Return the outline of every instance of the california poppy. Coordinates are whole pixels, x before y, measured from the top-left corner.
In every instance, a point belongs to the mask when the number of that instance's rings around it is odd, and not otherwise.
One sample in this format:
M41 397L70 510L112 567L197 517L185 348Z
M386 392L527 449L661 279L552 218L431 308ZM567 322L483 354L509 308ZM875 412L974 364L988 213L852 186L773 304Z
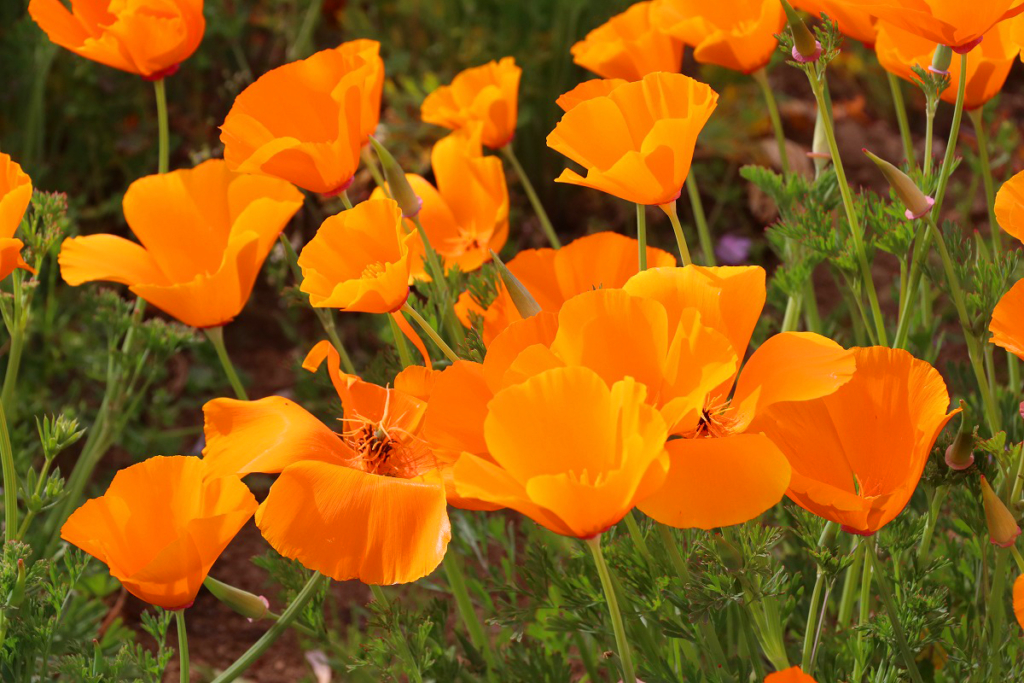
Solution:
M1014 583L1013 590L1013 609L1018 623L1024 630L1024 574L1018 576Z
M804 11L819 20L824 13L831 21L837 22L839 31L844 35L860 42L869 47L874 45L877 31L875 17L870 13L868 8L857 7L846 4L843 0L793 0L791 4L797 9Z
M794 666L781 671L777 671L766 676L763 683L817 683L813 677L803 672L799 666Z
M991 342L1009 351L1019 357L1024 359L1024 327L1021 323L1021 311L1024 311L1024 278L1015 284L1000 300L993 311L989 329L992 334ZM1002 186L996 196L994 207L997 221L1002 230L1019 240L1024 242L1024 171L1015 175Z
M378 43L366 39L341 44L338 48L321 51L306 59L286 64L263 75L237 96L221 128L221 140L225 146L224 157L232 170L281 178L309 191L330 195L346 190L358 168L362 146L377 126L384 73Z
M14 237L31 200L33 189L31 179L9 155L0 153L0 280L5 279L18 267L34 272L23 259L21 252L24 242Z
M65 239L58 258L63 279L74 287L90 281L110 281L128 285L132 292L187 325L203 328L225 325L241 312L248 298L260 268L281 231L302 205L302 194L282 180L232 173L222 160L209 160L192 169L144 177L131 184L122 200L126 221L141 244L114 235L102 234Z
M775 37L787 24L781 3L776 0L736 0L726 3L710 3L703 0L656 0L652 20L668 33L694 48L694 57L697 62L713 64L744 73L752 73L766 66L777 48L778 43Z
M660 71L679 72L682 63L683 45L679 40L663 32L652 19L653 1L637 2L624 12L613 17L604 24L589 32L585 38L572 46L571 51L575 63L604 78L619 78L631 81L638 80L651 73Z
M186 456L157 456L118 471L104 495L83 504L70 516L61 529L61 537L103 562L128 591L145 602L170 610L182 609L191 605L212 566L231 540L252 516L257 507L256 499L237 477L213 474L202 459Z
M477 122L482 126L481 137L483 144L492 149L502 148L513 139L517 125L518 107L518 93L521 71L512 57L464 70L455 77L450 85L440 87L427 95L421 106L422 121L456 130Z
M574 88L558 97L555 102L562 110L567 112L582 102L601 96L606 96L613 90L629 81L617 78L610 78L606 79L593 79L582 82Z
M202 0L136 0L129 2L106 0L72 3L71 12L58 0L31 0L28 12L52 42L93 61L154 80L173 74L181 63L192 55L202 40L205 28Z
M409 244L415 235L406 233L403 227L401 210L395 201L383 197L362 202L352 209L327 218L307 245L303 248L298 260L303 276L300 290L310 295L310 302L313 306L374 313L386 313L396 311L404 305L409 295L410 264Z
M985 36L985 40L967 55L967 77L964 106L969 110L980 108L1000 92L1020 51L1020 46L1011 39L1011 22L1002 22L993 27ZM916 82L917 77L911 68L916 65L927 69L932 62L932 56L936 48L935 43L887 22L879 22L875 49L880 65L891 73L910 82ZM960 78L960 68L950 68L950 85L941 93L941 99L950 103L956 103Z
M817 515L837 523L853 534L872 535L892 520L905 508L917 485L938 434L958 409L948 413L949 397L943 378L933 367L902 350L877 347L854 349L857 367L852 379L832 394L801 402L776 403L760 414L751 427L763 431L785 454L794 470L787 495L800 506Z
M253 472L281 473L256 513L256 522L267 541L280 553L337 580L357 579L368 584L383 585L412 582L434 571L444 556L451 535L444 485L434 454L419 434L425 403L397 386L425 387L421 369L411 371L417 376L396 378L396 388L379 387L340 372L338 354L328 342L321 342L308 355L302 367L314 372L325 360L344 411L338 434L291 400L276 396L250 402L216 398L204 406L206 445L203 456L213 472L243 476Z
M567 299L594 288L619 288L638 271L636 253L638 245L636 240L611 232L602 232L579 238L558 250L546 248L521 251L506 264L510 271L526 287L543 310L556 312ZM497 296L485 307L480 306L468 291L461 294L455 306L456 313L465 326L470 327L473 314L483 317L483 341L488 344L511 323L521 318L506 289L500 284ZM647 256L649 267L673 266L677 262L674 256L662 250L647 246Z
M547 140L548 146L586 168L586 178L570 169L565 169L555 181L595 188L634 203L649 205L669 204L678 198L689 171L697 136L716 107L718 96L709 86L681 74L653 73L636 82L623 85L604 95L580 103L565 113Z

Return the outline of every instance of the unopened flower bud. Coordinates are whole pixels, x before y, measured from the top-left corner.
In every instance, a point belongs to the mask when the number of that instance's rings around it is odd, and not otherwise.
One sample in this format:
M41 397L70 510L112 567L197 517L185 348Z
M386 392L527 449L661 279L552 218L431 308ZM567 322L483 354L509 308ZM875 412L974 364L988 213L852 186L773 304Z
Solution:
M924 194L913 180L897 167L890 163L878 157L866 149L862 150L879 168L902 203L907 207L905 214L907 218L912 220L921 218L929 213L935 203L934 199Z
M413 218L422 210L423 201L415 192L408 181L402 168L388 150L371 135L370 140L381 163L383 171L390 195L398 203L404 218Z
M822 110L819 108L817 112L811 151L807 153L807 156L812 159L815 169L815 173L816 177L820 176L831 161L831 154L829 149Z
M540 313L542 309L529 291L512 273L492 249L491 254L493 261L510 296L519 314L525 319Z
M991 542L995 545L1005 548L1014 544L1021 531L1014 516L991 487L984 476L981 476L981 486L985 515Z
M949 46L943 45L938 45L933 56L932 63L928 69L933 73L944 75L949 75L949 68L951 64L953 51Z
M974 436L972 427L968 422L965 402L961 399L960 403L961 411L961 422L959 430L954 440L945 452L945 463L952 469L959 471L968 469L974 462L973 448L974 444Z
M256 595L230 585L226 584L208 576L203 582L205 587L220 601L241 615L247 617L250 621L262 619L269 612L269 603L265 597Z
M27 576L26 566L23 559L19 558L17 562L17 573L14 586L8 598L7 603L9 607L19 607L24 600L26 592Z
M796 12L787 0L781 0L794 40L794 45L792 51L792 56L797 62L808 63L817 60L822 50L821 46L803 20Z

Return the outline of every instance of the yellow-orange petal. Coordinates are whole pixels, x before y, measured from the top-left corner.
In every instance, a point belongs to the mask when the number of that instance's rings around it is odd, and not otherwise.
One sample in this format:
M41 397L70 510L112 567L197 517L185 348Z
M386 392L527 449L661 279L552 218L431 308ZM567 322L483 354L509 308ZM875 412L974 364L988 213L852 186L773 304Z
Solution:
M1014 583L1013 590L1013 609L1018 623L1024 630L1024 574L1018 576Z
M599 78L582 82L571 90L558 97L556 103L564 112L568 112L582 102L601 96L605 96L611 93L615 88L629 81L619 78L609 78L603 79Z
M34 274L36 271L25 262L21 254L21 250L24 245L20 239L12 238L0 238L0 280L7 278L14 270L20 268L28 271Z
M30 202L33 191L31 179L22 169L20 165L13 161L9 155L0 153L0 238L13 238Z
M993 311L989 329L992 334L991 342L996 345L1007 350L1020 358L1024 358L1024 279L1017 282L998 302Z
M485 380L483 366L477 363L459 360L436 375L432 392L424 414L423 434L432 447L452 452L454 458L463 451L478 455L486 454L487 449L483 431L483 424L487 414L487 405L493 395Z
M791 4L795 8L808 13L813 19L818 20L823 13L832 20L837 22L839 31L845 36L861 42L869 47L875 44L877 30L875 17L871 14L869 8L860 8L848 5L841 0L794 0Z
M999 226L1006 232L1020 241L1024 242L1024 171L1015 175L1002 186L996 196L994 207Z
M662 31L660 26L652 19L652 8L655 2L645 1L636 3L593 30L582 40L574 44L570 50L575 63L604 78L619 78L634 82L653 72L679 72L682 63L683 49L682 42Z
M799 666L794 666L787 669L769 674L764 680L764 683L817 683L813 677L803 672Z
M421 106L422 121L455 130L474 124L480 124L483 144L493 149L502 147L511 141L515 133L518 115L518 94L521 71L512 57L506 57L501 60L464 70L453 79L450 85L439 87L426 97Z
M114 235L97 234L64 239L58 257L62 277L69 285L76 286L93 281L109 281L127 285L148 284L169 285L170 283L148 251L139 244Z

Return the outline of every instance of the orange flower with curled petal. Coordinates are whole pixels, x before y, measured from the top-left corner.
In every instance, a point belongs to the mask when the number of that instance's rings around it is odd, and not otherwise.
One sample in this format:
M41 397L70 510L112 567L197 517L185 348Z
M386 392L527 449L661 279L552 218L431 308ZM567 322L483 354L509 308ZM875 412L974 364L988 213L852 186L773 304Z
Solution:
M565 113L547 140L548 146L586 168L585 177L568 168L555 181L597 189L634 203L649 205L665 205L677 199L688 174L697 137L716 106L718 95L708 86L681 74L653 73L638 81L615 88L608 95L595 97L580 103Z
M716 3L703 0L656 0L652 20L665 31L693 48L696 62L712 64L748 74L766 66L777 48L778 43L775 37L787 25L782 5L776 0L736 0Z
M495 150L503 147L513 139L517 125L518 107L518 94L521 71L512 57L506 57L501 60L464 70L455 77L450 85L440 87L427 95L421 106L421 117L423 121L453 130L458 130L475 123L482 125L482 143Z
M222 160L209 160L192 169L148 176L134 182L124 195L123 208L127 223L141 244L108 233L64 239L58 258L63 279L74 287L90 281L110 281L128 285L132 292L187 325L203 328L225 325L239 314L247 301L260 267L283 229L302 204L302 195L292 185L279 180L231 173Z
M377 41L357 40L317 53L306 59L286 64L263 75L237 96L221 128L224 156L232 170L281 178L309 191L329 195L339 193L348 187L358 167L362 146L377 126L384 73Z
M793 0L792 4L795 8L804 11L819 20L824 13L830 20L837 22L839 31L844 35L860 42L869 47L875 44L877 31L876 24L876 18L865 8L848 5L842 0Z
M73 2L71 12L58 0L31 0L28 12L52 42L93 61L154 80L173 74L181 63L192 55L202 40L205 28L202 0L93 0Z
M416 235L406 233L402 224L402 213L396 201L386 198L371 199L326 219L314 237L301 251L298 260L304 278L299 288L310 296L311 306L374 313L395 312L403 306L409 296L410 262L410 244Z
M655 2L645 1L634 4L626 11L611 18L604 24L593 30L582 40L572 46L571 51L575 63L604 78L619 78L634 82L653 72L679 72L683 56L683 45L679 40L663 32L652 19L652 9Z
M877 347L854 349L857 369L851 380L832 394L801 402L776 402L756 417L752 428L759 429L784 452L794 472L787 495L800 506L821 517L841 524L845 531L870 536L894 519L904 508L914 492L938 434L958 409L948 413L949 398L944 380L932 366L902 350Z
M622 79L614 78L607 79L592 79L581 83L571 90L558 97L555 103L565 112L569 111L582 102L601 96L607 96L616 88L628 82Z
M425 402L396 387L424 387L430 385L422 369L402 372L392 389L377 386L340 372L338 354L328 342L321 342L309 353L302 367L313 372L325 361L344 410L337 433L293 402L277 395L251 402L219 398L204 405L206 444L203 457L213 472L242 476L254 472L281 473L256 513L256 522L267 541L280 553L337 580L357 579L368 584L385 585L412 582L432 572L442 560L451 536L444 484L434 453L420 435Z
M23 242L14 236L31 200L33 189L31 179L9 155L0 153L0 280L7 278L15 269L20 268L35 272L22 258L21 253Z
M103 562L128 591L145 602L170 610L182 609L191 605L212 566L232 539L257 510L257 501L237 477L214 474L200 458L186 456L157 456L119 471L103 496L87 501L70 516L61 529L61 537Z

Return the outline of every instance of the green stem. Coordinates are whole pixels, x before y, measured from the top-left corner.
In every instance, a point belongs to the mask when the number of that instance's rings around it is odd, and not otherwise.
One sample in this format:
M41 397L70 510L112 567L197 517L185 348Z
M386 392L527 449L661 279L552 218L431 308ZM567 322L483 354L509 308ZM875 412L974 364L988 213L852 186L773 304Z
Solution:
M423 683L422 673L418 664L415 659L409 646L408 641L404 633L398 633L397 636L402 658L405 659L408 667L407 672L415 683ZM385 609L390 609L390 603L383 590L379 585L370 585L371 592L375 600L383 605Z
M223 336L223 326L218 326L205 329L207 336L216 350L217 355L236 396L240 400L249 400L245 389L231 361L225 346Z
M653 563L653 558L648 547L645 539L632 511L626 513L623 519L626 525L630 537L642 556L649 566Z
M886 73L892 96L897 118L898 125L906 159L912 172L916 167L916 163L912 139L901 84L898 78L892 73L887 71Z
M870 615L870 600L873 575L873 563L867 559L867 553L874 553L874 545L866 539L862 539L859 545L863 550L864 561L863 561L860 585L858 625L862 627L868 623ZM853 678L851 683L860 683L866 664L866 654L864 650L864 631L858 631L856 641L856 659Z
M704 266L715 266L716 262L712 240L702 201L696 181L692 164L685 183L692 209L704 260Z
M1024 574L1024 559L1021 555L1015 544L1010 546L1010 552L1016 563L1020 572Z
M403 306L402 311L410 315L413 319L438 347L447 358L453 363L457 362L459 358L457 355L421 315L407 303Z
M784 176L790 174L786 140L776 100L774 94L768 81L766 72L763 68L756 71L752 74L754 79L761 87L767 106L779 151L781 168Z
M185 621L184 608L175 612L179 646L180 676L181 683L190 683L189 649Z
M453 312L454 301L448 286L445 269L439 255L433 247L418 215L412 218L424 248L427 270L437 288L440 299L437 307L440 315L440 325L445 328L455 341L456 345L465 342L465 331Z
M636 212L638 243L638 254L639 270L644 272L647 268L647 240L646 217L646 206L642 204L636 203Z
M322 7L322 0L311 0L302 21L293 43L287 49L286 53L288 61L293 61L308 56L311 51L313 32Z
M21 283L22 275L20 270L16 270L12 275L13 310L11 324L8 329L10 337L10 347L7 360L7 365L0 399L9 409L11 421L16 420L14 406L14 399L20 367L28 320L27 298L24 293Z
M502 147L500 151L513 167L541 224L542 229L552 247L556 249L561 247L560 241L532 183L525 172L513 150L511 142Z
M674 232L683 265L691 265L692 261L689 249L679 219L675 201L660 207L668 216Z
M857 542L854 536L850 552L854 555L853 563L846 569L837 618L837 624L844 629L848 624L852 616L855 599L859 583L860 574L864 557L863 545Z
M802 295L790 295L787 300L787 304L780 330L781 332L796 331L802 307Z
M690 574L685 561L680 553L671 528L664 524L657 523L656 527L663 544L667 552L671 562L678 576L685 586L690 580Z
M636 683L636 679L630 647L626 637L624 624L610 573L601 548L601 535L585 540L592 553L606 599L610 616L623 675L622 683Z
M348 195L347 191L343 191L338 195L346 210L350 210L354 207Z
M457 554L450 553L445 556L443 563L448 582L456 601L460 616L474 646L483 656L487 664L488 670L488 679L492 679L494 672L498 670L498 664L489 640L477 615L467 588L465 576Z
M867 552L868 558L874 569L878 591L889 617L897 643L905 664L914 683L923 683L923 679L917 667L916 661L911 651L901 624L898 611L894 602L885 574L880 568L874 546L873 539L868 544Z
M988 215L993 251L995 256L1001 254L1003 249L1001 241L1001 231L994 212L995 190L988 145L987 131L984 124L982 108L978 107L967 112L975 130L979 152L979 159Z
M811 275L805 283L802 300L805 316L805 321L808 332L822 333L822 325L813 279Z
M169 129L166 94L165 79L161 79L154 81L158 121L158 173L167 173L169 169Z
M967 75L967 53L963 53L961 57L960 80L952 124L942 166L934 204L931 215L938 216L941 210L951 174L954 166L956 148L963 115Z
M365 165L368 169L377 187L380 188L387 198L392 198L385 179L378 165L375 154L373 154L369 145L364 145L361 152L361 157Z
M801 663L802 671L808 675L813 675L812 666L812 655L816 632L818 613L821 602L821 597L824 586L825 572L820 564L817 569L815 582L812 592L807 618L807 624L804 636ZM839 527L834 522L828 521L825 526L819 539L818 548L822 549L832 544L837 535Z
M925 156L923 162L923 176L927 177L931 173L933 162L934 126L934 121L938 106L938 99L929 95L926 104L926 124L925 147Z
M936 487L932 495L925 527L918 549L918 557L921 564L927 563L929 558L931 542L937 523L939 512L948 492L949 488L945 483Z
M395 346L403 369L407 368L415 364L413 360L404 335L393 316L387 315L392 335L394 339Z
M5 541L15 540L18 529L18 519L17 496L18 485L17 478L17 472L15 468L13 450L10 438L3 404L0 401L0 465L2 470L4 494L5 528Z

